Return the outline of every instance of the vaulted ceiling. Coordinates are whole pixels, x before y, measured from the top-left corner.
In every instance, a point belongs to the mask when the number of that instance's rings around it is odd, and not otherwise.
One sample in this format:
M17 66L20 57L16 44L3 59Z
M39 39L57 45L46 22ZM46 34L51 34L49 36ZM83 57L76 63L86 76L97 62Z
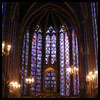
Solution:
M79 26L83 19L88 16L87 9L87 4L84 2L19 2L15 3L12 3L12 13L18 6L20 10L20 31L21 37L23 37L23 33L26 27L29 26L35 27L36 25L40 25L42 29L45 32L50 25L52 25L56 30L60 28L61 25L66 24L69 29L74 27L76 31L78 31ZM78 33L79 33L79 32L75 32Z

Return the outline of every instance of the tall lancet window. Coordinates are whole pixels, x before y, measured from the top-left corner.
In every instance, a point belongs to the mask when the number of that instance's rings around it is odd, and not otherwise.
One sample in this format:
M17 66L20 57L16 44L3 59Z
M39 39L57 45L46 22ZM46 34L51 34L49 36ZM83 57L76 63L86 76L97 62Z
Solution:
M22 53L22 67L21 80L21 84L22 88L21 89L21 93L25 95L27 94L27 89L26 91L27 87L27 84L26 86L25 79L27 78L28 74L28 64L29 50L29 33L28 29L25 35L24 36L23 46L22 50L23 48Z
M78 95L79 94L79 60L78 55L79 57L78 50L78 42L77 37L74 31L74 28L72 31L72 48L73 62L73 83L74 91L74 95ZM77 68L78 70L76 70Z
M31 77L34 77L35 79L35 83L31 84L31 88L33 96L35 94L39 94L41 91L41 70L42 56L42 37L41 33L43 32L41 30L38 25L37 28L33 34L32 39L32 45L31 60Z
M6 2L2 2L2 34L4 34L4 32L5 20L6 8Z
M52 71L48 71L45 77L45 88L54 88L54 91L51 92L55 92L56 84L56 80L55 73ZM50 90L47 90L47 92L50 92Z
M69 47L69 43L68 32L67 34L66 30L64 26L61 26L60 31L60 93L61 95L65 95L69 96L70 92L70 73L66 71L68 67L69 69L70 67L70 55L69 51L70 53Z
M22 64L21 77L21 94L23 94L23 93L24 85L23 87L24 83L24 69L25 57L25 34L24 36L22 49Z
M55 64L54 63L56 60L56 33L52 26L50 26L46 33L46 38L45 51L45 60L47 65L48 63L49 58L51 55L51 64Z
M94 39L95 53L96 65L96 69L98 72L98 31L97 22L98 8L96 10L96 4L97 3L93 2L91 4L92 17L93 31ZM97 79L97 85L98 83L98 77ZM97 16L96 14L97 11Z
M2 25L4 28L5 19L6 7L6 2L2 2Z

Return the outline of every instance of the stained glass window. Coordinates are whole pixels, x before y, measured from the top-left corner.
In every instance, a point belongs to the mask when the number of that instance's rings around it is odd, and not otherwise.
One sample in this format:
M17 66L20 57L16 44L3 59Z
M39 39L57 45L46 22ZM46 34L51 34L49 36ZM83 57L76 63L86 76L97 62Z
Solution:
M79 64L78 51L78 44L77 37L73 28L72 33L72 48L73 62L73 74L74 72L73 77L73 83L74 91L74 95L78 95L79 93ZM78 70L77 72L75 69L76 67Z
M29 55L28 57L29 51L29 31L27 30L26 34L26 38L25 51L26 49L25 54L25 64L24 77L26 79L28 75L28 59ZM25 82L24 87L24 94L26 94L27 90L26 91L27 86ZM25 81L25 80L24 79L24 81Z
M76 66L79 71L79 58L78 47L78 41L76 36ZM79 96L79 72L78 70L77 73L77 93Z
M56 79L55 75L53 71L48 71L45 77L45 88L47 89L46 92L52 92L48 89L53 88L53 92L55 92L56 88Z
M70 92L70 76L69 72L66 71L66 69L70 67L70 60L69 45L69 40L68 35L64 26L61 26L60 31L60 93L61 95L65 95L69 96Z
M56 37L54 33L51 38L51 62L53 65L56 60Z
M41 70L42 56L42 39L41 30L38 26L38 30L37 28L36 32L34 32L32 40L32 51L31 56L32 54L31 59L31 77L34 77L35 79L35 83L31 84L31 88L33 95L36 94L40 93L41 91Z
M97 27L97 16L96 16L96 11L98 16L98 8L96 9L96 3L95 2L91 2L91 12L92 12L92 24L93 24L94 46L95 46L95 60L96 60L96 69L98 71L98 27ZM98 84L98 79L97 79L97 84ZM96 10L97 10L97 11Z
M2 2L2 35L4 32L5 20L6 8L6 2Z
M48 62L50 54L50 35L47 35L46 38L46 49L45 47L46 51L45 49L46 54L45 52L46 55L45 60L47 65L48 63Z
M2 2L2 19L3 17L2 24L4 28L5 15L6 11L6 2Z
M51 62L53 65L56 60L56 33L52 26L50 26L48 30L46 32L46 38L45 51L45 60L47 65L48 63L49 58L51 55Z
M73 60L73 68L76 67L76 54L75 41L75 34L73 29L72 32L72 48ZM76 95L76 74L74 74L73 77L73 83L74 91L74 95ZM75 69L73 72L76 73Z
M67 70L69 67L70 69L70 42L68 34L70 34L69 33L64 26L61 26L60 31L59 40L60 38L60 94L63 95L69 96L70 94L70 74ZM35 94L39 94L41 91L41 74L42 68L41 70L42 58L42 36L41 34L42 32L39 26L38 26L34 33L32 34L32 38L31 55L31 70L30 75L35 78L35 82L32 84L31 85L31 91L33 95ZM23 42L22 57L22 64L21 85L22 83L21 93L27 94L26 93L27 86L25 82L25 78L27 77L28 73L28 69L29 63L28 65L29 59L29 32L27 29L26 36L25 34ZM48 64L49 56L51 56L51 64L55 64L54 63L56 60L56 33L52 26L50 26L46 33L46 42L45 47L46 45L45 52L45 58L46 64ZM79 69L79 60L78 47L78 43L77 36L74 31L74 28L72 31L72 54L73 68L75 67ZM46 75L44 81L45 79L45 88L54 88L54 92L55 91L56 85L56 79L55 75L53 71L48 71ZM76 74L73 74L73 89L74 95L80 94L79 93L79 71L74 70L73 72ZM47 89L47 92L49 92L51 91Z
M42 37L41 32L42 32L40 28L39 27L38 25L37 28L33 34L32 37L32 45L31 50L32 48L31 53L31 70L30 74L32 78L33 77L35 80L36 81L32 84L31 85L31 89L32 95L37 94L39 94L41 91L41 71L42 55ZM29 66L28 62L29 64L29 56L30 58L29 53L29 32L27 29L27 32L24 36L23 44L22 53L22 65L21 80L21 93L25 95L27 94L27 85L25 81L25 80L28 76Z
M27 94L27 85L25 81L26 77L27 79L28 73L28 65L29 51L29 32L27 28L27 31L25 35L24 36L23 44L22 53L22 65L21 78L21 93L25 95Z
M21 94L23 94L23 92L24 86L23 88L24 80L24 69L25 57L25 36L24 34L24 38L22 50L22 65L21 78Z

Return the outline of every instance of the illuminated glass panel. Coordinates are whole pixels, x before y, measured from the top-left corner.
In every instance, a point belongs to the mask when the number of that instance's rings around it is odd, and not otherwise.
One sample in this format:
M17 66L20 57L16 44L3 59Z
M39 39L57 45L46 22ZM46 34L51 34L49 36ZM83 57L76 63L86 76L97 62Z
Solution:
M41 91L41 70L42 56L42 37L41 32L42 32L40 28L38 26L38 30L37 28L36 32L34 32L32 40L32 49L31 64L31 76L35 78L35 82L32 84L31 85L32 94L34 95L35 94L39 94Z
M92 17L93 31L94 39L95 53L96 67L97 72L98 70L98 31L97 22L96 9L96 2L91 2L91 7ZM98 77L97 79L97 85L98 83ZM97 10L97 14L98 16L98 12ZM98 11L98 8L97 9Z
M2 2L2 34L4 34L6 32L4 32L5 20L6 8L6 2ZM4 35L2 35L2 36L3 36Z
M64 75L65 71L64 68L65 70L64 66L65 68L64 63L64 34L62 32L60 35L60 93L61 95L65 95L65 76Z
M6 7L6 2L2 2L2 27L4 27L5 19Z
M36 75L36 41L37 43L36 39L37 41L37 36L36 31L33 35L32 42L32 50L31 63L31 77L35 77ZM36 84L34 83L32 84L31 85L31 89L33 94L35 94L35 90Z
M46 34L50 33L49 28L46 33L48 33Z
M65 34L65 67L66 69L70 67L70 59L69 46L69 40L67 35L67 31ZM66 72L66 94L68 97L70 93L69 89L70 91L70 73L68 72Z
M48 34L46 37L46 46L45 50L46 54L45 52L46 55L45 60L47 65L48 63L48 62L50 54L50 36Z
M29 31L27 30L26 36L26 40L25 51L26 49L25 54L25 64L24 77L26 80L28 73L28 59L29 47ZM27 86L25 82L24 84L24 94L28 93L27 92L26 87L27 89ZM25 81L25 80L24 79L24 81Z
M56 37L54 33L51 38L51 62L53 65L56 60Z
M23 42L22 55L22 64L21 77L21 94L22 94L26 95L27 93L27 89L26 91L27 87L25 80L28 74L28 59L29 53L28 55L29 51L29 31L27 30L26 34L24 36Z
M72 47L73 61L73 69L74 67L78 68L78 72L75 71L77 70L73 70L73 74L74 72L73 77L73 83L74 91L74 95L78 95L79 93L79 64L78 51L78 43L76 35L74 31L74 28L72 31Z
M73 28L72 33L72 48L73 60L73 68L76 67L76 57L75 59L76 55L75 57L76 52L75 43L75 33ZM76 95L76 74L73 74L73 83L74 91L74 95ZM73 69L73 73L76 73L75 69L74 71Z
M23 91L24 87L23 89L24 79L24 67L25 55L25 34L24 37L22 52L22 65L21 78L21 94L23 94Z
M76 65L78 69L77 74L77 94L79 94L79 60L78 47L78 41L76 36Z
M51 25L48 30L46 32L46 38L45 51L45 58L46 64L48 64L49 56L51 56L51 62L53 65L56 60L56 32Z
M70 92L70 75L67 71L66 73L66 69L70 67L70 60L69 45L69 41L67 33L64 26L62 26L60 30L60 93L61 95L65 95L69 96Z
M48 89L50 88L53 88L55 93L56 85L56 78L53 71L49 71L49 73L48 71L45 77L45 84L46 92L52 92Z
M36 91L37 93L41 92L41 70L42 56L42 38L41 33L38 33L37 44L37 71L36 75L37 73L36 77L37 75L37 79L36 82L37 80L36 87Z

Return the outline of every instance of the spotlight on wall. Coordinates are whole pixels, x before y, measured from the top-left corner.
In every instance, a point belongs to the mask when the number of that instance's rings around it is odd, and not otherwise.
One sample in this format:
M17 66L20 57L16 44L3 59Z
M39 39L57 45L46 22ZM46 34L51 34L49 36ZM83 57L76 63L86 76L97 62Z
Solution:
M6 44L4 40L2 43L2 56L5 55L9 55L11 49L11 45L10 44Z

